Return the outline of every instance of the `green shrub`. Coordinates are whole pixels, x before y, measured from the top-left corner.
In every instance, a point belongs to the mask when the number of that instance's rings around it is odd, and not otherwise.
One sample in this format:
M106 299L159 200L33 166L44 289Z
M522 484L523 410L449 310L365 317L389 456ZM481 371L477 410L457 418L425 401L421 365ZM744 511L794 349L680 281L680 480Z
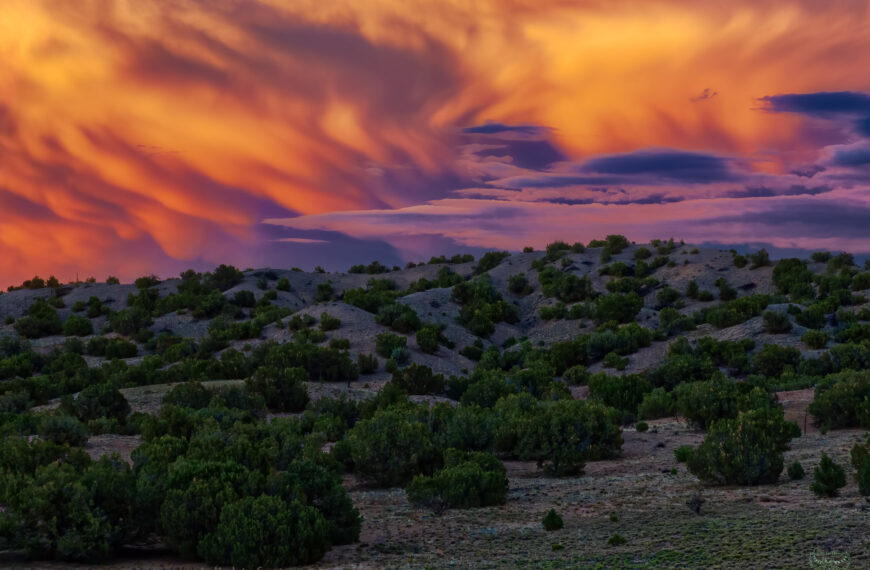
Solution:
M376 334L375 340L376 352L380 357L389 358L392 356L394 350L401 348L405 348L407 341L406 337L387 332Z
M329 331L334 330L339 328L341 324L341 320L339 318L333 317L324 311L321 315L320 326L320 330L324 331Z
M621 535L617 533L608 538L607 544L610 546L617 546L626 544L627 539Z
M602 362L603 367L608 368L612 368L618 370L625 370L629 362L629 358L620 356L615 352L611 352L606 354Z
M677 462L682 463L687 462L692 455L694 451L694 447L690 445L681 445L674 450L674 455Z
M502 419L497 429L497 448L510 447L515 455L522 459L535 459L549 475L576 475L581 473L586 461L614 457L618 454L623 442L619 425L619 412L596 402L567 399L561 399L539 404L535 403L529 411L523 409L535 401L531 395L524 394L501 399L495 406L496 415Z
M438 351L441 334L441 329L437 326L429 325L419 329L416 333L415 337L418 345L421 350L432 355Z
M63 326L63 334L66 336L87 336L93 334L93 326L90 319L73 315L69 317Z
M788 366L793 370L797 369L801 360L801 354L798 349L791 347L784 347L772 344L767 344L755 356L753 360L753 371L768 377L779 378Z
M341 477L331 469L319 464L321 459L306 458L295 460L288 466L287 470L274 475L267 481L266 492L270 495L279 497L287 503L291 503L297 499L304 499L306 504L316 508L326 520L328 528L328 539L332 545L341 545L354 543L358 540L361 527L361 517L341 482Z
M321 303L331 301L334 297L335 293L331 283L327 282L328 283L322 283L317 285L316 292L313 301L315 303Z
M644 421L639 421L635 424L635 428L637 432L641 433L645 432L649 430L649 425Z
M60 445L68 445L74 447L81 447L85 445L90 435L84 425L75 418L70 416L47 416L40 422L39 429L39 437L45 440Z
M246 568L294 566L313 563L322 558L329 548L328 525L322 515L314 508L295 501L288 503L274 497L262 496L258 497L247 497L226 505L220 513L220 521L215 530L204 537L198 547L198 552L210 566L223 565Z
M633 291L627 294L616 294L602 295L596 299L596 318L597 322L602 323L613 320L619 323L625 323L632 322L640 310L643 306L643 299Z
M765 311L762 316L762 321L763 327L766 332L775 334L789 332L792 328L792 324L787 315L787 314L770 311Z
M819 465L814 470L814 476L810 488L818 497L836 497L839 493L839 489L846 485L846 480L845 471L843 467L833 461L827 454L823 452Z
M504 504L506 500L508 481L503 463L490 454L481 452L463 452L452 449L445 452L445 466L431 476L417 475L406 489L408 500L415 504L439 510L443 506L451 508L474 508Z
M828 334L824 332L816 330L809 330L802 336L801 340L811 349L821 349L826 347L829 339Z
M714 422L703 442L692 452L687 462L688 469L703 482L712 485L754 485L776 482L783 468L783 453L791 439L800 435L800 430L796 424L784 421L782 410L766 408L747 411L732 419L723 419Z
M519 274L511 275L508 279L508 290L512 293L518 295L527 295L532 292L532 288L524 272Z
M135 527L135 483L128 465L115 454L93 462L86 456L75 456L71 454L40 467L32 476L20 474L17 480L17 492L3 499L4 505L3 521L4 547L16 550L25 550L30 557L55 559L92 565L103 561L111 554L134 537Z
M357 473L383 487L402 486L408 483L417 474L431 475L441 463L441 454L434 441L433 434L428 426L413 420L407 413L395 409L379 410L371 419L362 420L348 432L347 437L352 457Z
M767 407L772 405L771 397L760 388L755 388L745 383L737 383L719 373L708 381L681 383L675 390L677 411L690 423L702 429L708 429L715 420L735 418L739 412L761 407Z
M589 397L599 401L608 406L627 413L632 417L635 413L645 394L653 389L644 376L634 375L610 376L602 372L591 376L588 382L589 388Z
M194 409L201 409L207 407L215 393L207 388L200 383L195 381L188 381L175 386L164 395L162 402L166 404Z
M816 423L824 430L851 427L870 427L870 372L845 371L841 373L827 377L824 381L816 386L813 401L808 407L809 413L813 415Z
M634 252L634 258L637 260L644 260L649 258L652 256L652 252L646 247L641 247Z
M546 531L554 531L562 529L564 525L563 519L560 515L556 513L554 509L550 509L541 521Z
M107 340L105 345L104 354L107 359L123 359L137 356L139 351L137 345L133 343L120 338L112 338Z
M392 374L392 382L397 386L409 394L414 395L439 395L444 393L446 381L443 375L439 374L434 374L431 368L427 366L416 364L411 365Z
M720 278L716 280L715 284L719 289L719 299L722 301L730 301L736 299L737 295L737 291L730 286L724 278Z
M334 338L330 340L328 345L330 349L341 350L349 350L350 346L350 342L348 339L338 338Z
M255 475L243 466L233 461L208 461L181 459L171 464L165 477L165 494L160 507L159 523L164 539L169 547L187 557L196 556L200 542L204 537L218 529L222 508L257 490Z
M575 365L565 371L562 376L563 381L571 385L585 385L589 380L591 375L585 366L581 365Z
M676 405L673 395L660 386L645 394L637 409L639 417L646 420L656 419L674 416Z
M148 310L138 306L129 308L110 314L109 319L110 326L113 331L125 336L130 336L135 334L142 329L151 325L154 322Z
M757 269L757 268L771 265L769 254L766 249L762 249L757 252L748 256L749 260L751 263L750 269Z
M309 401L309 396L305 383L308 379L308 375L305 369L300 367L292 367L282 368L271 366L264 366L257 369L245 382L245 388L252 393L263 397L268 408L274 410L284 412L298 412L303 410Z
M678 290L668 286L666 286L659 290L655 296L660 308L672 306L679 301L683 297Z
M287 277L281 277L278 281L276 285L276 290L288 292L292 289L289 281Z
M243 273L232 265L220 264L211 274L209 278L211 285L220 291L224 291L237 285L243 281L244 277Z
M26 316L15 320L14 327L17 333L23 337L28 338L38 338L48 336L61 334L63 327L59 316L54 308L47 302L43 299L37 299L28 307Z
M123 425L131 410L129 403L120 391L106 383L87 385L75 398L66 395L62 401L61 409L66 413L75 417L82 422L86 422L100 418L113 418Z
M373 354L367 355L359 352L357 360L358 369L360 374L370 374L375 373L378 369L378 358Z
M805 472L803 467L797 460L792 463L788 465L787 471L788 475L791 480L799 480L805 478Z
M713 294L710 291L703 290L699 291L696 299L701 302L708 302L714 300Z
M870 436L868 436L867 442L863 444L855 444L851 451L851 456L853 467L857 470L856 477L858 484L859 493L864 496L870 496L870 458Z
M477 266L474 269L474 274L478 275L488 271L494 268L500 264L502 260L510 256L509 252L505 251L500 252L486 252L480 259Z

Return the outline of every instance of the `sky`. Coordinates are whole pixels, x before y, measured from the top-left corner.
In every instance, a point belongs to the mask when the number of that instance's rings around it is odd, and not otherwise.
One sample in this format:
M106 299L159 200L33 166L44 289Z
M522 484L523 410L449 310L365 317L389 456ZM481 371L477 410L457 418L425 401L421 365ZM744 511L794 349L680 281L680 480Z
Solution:
M204 270L224 262L243 267L322 267L339 270L375 259L390 264L461 252L542 247L553 240L584 241L619 232L638 242L671 236L697 244L788 252L828 249L870 254L870 9L864 0L574 0L440 0L293 0L4 0L0 27L0 285L53 274L64 280L112 274L128 280L150 272L168 278L189 267Z

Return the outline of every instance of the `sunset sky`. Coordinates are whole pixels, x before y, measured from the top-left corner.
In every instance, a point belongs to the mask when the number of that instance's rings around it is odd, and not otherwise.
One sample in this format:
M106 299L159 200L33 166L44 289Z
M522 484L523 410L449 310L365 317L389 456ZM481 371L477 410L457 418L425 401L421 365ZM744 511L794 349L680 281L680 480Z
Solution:
M54 273L62 280L114 274L127 281L147 272L169 277L187 268L208 269L218 264L339 269L375 259L391 264L445 253L543 246L552 240L580 241L620 232L637 241L671 237L718 247L764 247L780 253L824 248L870 254L870 10L865 0L576 0L438 0L293 0L2 0L0 19L0 286Z

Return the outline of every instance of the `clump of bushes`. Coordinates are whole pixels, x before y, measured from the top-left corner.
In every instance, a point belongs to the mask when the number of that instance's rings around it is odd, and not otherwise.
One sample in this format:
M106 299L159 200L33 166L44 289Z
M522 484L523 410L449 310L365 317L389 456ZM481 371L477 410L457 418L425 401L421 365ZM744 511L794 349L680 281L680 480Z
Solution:
M813 400L808 407L808 411L814 418L817 425L824 430L851 427L870 427L870 371L855 371L850 370L829 376L816 386Z
M332 316L325 312L321 313L320 326L320 330L325 332L334 330L339 328L341 324L341 319Z
M66 396L62 399L61 410L70 415L76 417L79 421L86 422L100 418L108 418L117 420L120 424L124 424L131 410L129 403L121 392L106 382L85 387L76 397Z
M386 332L380 333L375 337L376 353L380 356L386 358L392 357L394 351L405 348L407 343L407 338L393 333Z
M290 367L282 368L275 366L261 366L245 382L245 387L249 392L262 396L269 409L284 412L298 412L303 410L309 401L309 397L305 382L308 378L306 370L300 367Z
M431 475L442 463L441 453L436 444L431 430L428 425L414 420L406 410L392 408L378 411L373 417L360 421L348 432L347 439L350 452L357 474L383 487L405 486L417 475Z
M521 274L511 275L508 279L508 290L512 293L518 295L529 295L533 290L525 273L519 273Z
M431 476L417 475L405 490L409 501L420 506L425 506L437 511L445 507L452 508L474 508L504 504L506 500L508 481L503 463L490 454L483 452L464 452L449 448L444 455L444 467Z
M501 295L494 287L488 275L483 275L471 281L459 283L453 287L452 300L461 306L458 321L470 332L476 336L487 337L495 331L495 323L502 322L514 323L518 321L518 316L516 308L504 301Z
M732 419L724 419L714 422L704 440L690 455L687 462L688 469L703 482L712 485L754 485L777 482L783 467L783 453L791 439L800 435L800 430L796 424L785 421L781 410L766 408L747 411Z
M822 331L814 330L809 330L802 336L801 340L811 349L820 349L826 347L829 339L828 334Z
M23 337L28 338L38 338L48 336L61 334L63 327L62 323L55 309L45 299L37 299L28 307L26 316L15 320L14 327L17 333Z
M480 259L477 266L474 269L474 274L479 275L492 269L499 265L501 261L510 256L509 252L505 251L500 252L486 252Z

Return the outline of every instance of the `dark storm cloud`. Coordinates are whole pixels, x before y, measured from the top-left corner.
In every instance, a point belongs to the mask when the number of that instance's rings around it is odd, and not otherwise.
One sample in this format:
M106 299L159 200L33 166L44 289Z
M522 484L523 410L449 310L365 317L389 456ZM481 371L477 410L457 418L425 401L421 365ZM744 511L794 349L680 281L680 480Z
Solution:
M842 148L835 151L831 159L830 163L835 166L854 167L860 167L870 165L870 148L866 147L859 147L857 148Z
M760 99L768 104L766 110L774 112L789 112L826 117L836 115L859 115L870 114L870 95L861 92L845 91L837 92L822 92L798 94L782 94L764 97Z
M483 134L490 135L508 133L517 133L529 135L537 135L542 133L544 129L540 127L532 125L511 125L494 122L488 122L484 124L465 128L461 132L468 134Z
M476 156L484 157L509 155L512 159L512 164L522 168L540 170L556 162L562 161L567 158L547 140L501 140L498 148L489 148L476 152Z
M647 149L629 153L599 157L588 160L580 166L580 171L584 172L613 175L627 175L692 183L708 183L734 180L738 178L731 169L727 159L711 154L691 152L672 149Z
M816 200L805 200L778 204L774 209L744 213L705 220L704 224L729 224L738 223L754 225L775 231L777 236L790 238L828 238L832 236L855 239L870 239L870 206L863 204L848 204L832 202L823 202Z
M725 196L731 198L753 198L783 196L816 195L833 191L834 187L823 185L809 187L802 185L792 185L786 188L775 188L764 186L748 186L741 190L735 190L727 192Z

